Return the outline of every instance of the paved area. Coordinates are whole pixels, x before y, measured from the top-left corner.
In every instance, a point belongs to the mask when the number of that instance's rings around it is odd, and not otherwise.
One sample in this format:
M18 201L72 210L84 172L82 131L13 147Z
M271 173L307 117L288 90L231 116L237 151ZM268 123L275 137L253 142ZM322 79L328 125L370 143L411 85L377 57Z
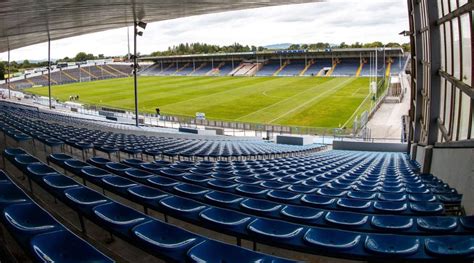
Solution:
M374 115L367 125L371 130L371 136L376 139L396 139L400 140L402 127L401 126L401 117L408 114L409 107L410 101L410 92L408 77L406 74L403 74L401 78L402 91L405 92L401 103L383 103Z

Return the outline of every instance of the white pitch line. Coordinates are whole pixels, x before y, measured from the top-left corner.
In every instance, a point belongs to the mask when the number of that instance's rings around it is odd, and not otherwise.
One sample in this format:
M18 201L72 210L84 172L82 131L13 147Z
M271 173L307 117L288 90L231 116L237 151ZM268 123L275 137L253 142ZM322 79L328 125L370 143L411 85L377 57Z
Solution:
M342 88L345 84L354 80L355 79L349 79L339 84L334 88L326 91L313 98L298 106L289 111L288 111L276 118L268 122L271 123L272 123L277 120L307 105L307 104L311 103L322 96L328 93L336 91Z

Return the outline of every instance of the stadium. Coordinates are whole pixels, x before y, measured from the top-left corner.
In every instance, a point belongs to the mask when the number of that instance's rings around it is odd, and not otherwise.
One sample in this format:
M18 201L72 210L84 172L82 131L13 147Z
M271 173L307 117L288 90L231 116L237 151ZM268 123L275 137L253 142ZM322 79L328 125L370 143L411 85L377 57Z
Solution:
M0 66L6 78L0 81L0 142L2 159L0 173L0 261L9 262L474 262L474 137L472 65L473 4L471 0L444 1L406 0L408 27L401 34L410 42L405 45L380 43L337 45L327 43L256 47L187 44L142 56L138 41L151 30L151 23L173 21L168 31L180 36L180 23L193 25L192 31L198 31L201 24L180 20L205 15L225 28L222 16L238 17L237 23L249 23L248 16L238 11L255 10L262 14L278 7L288 10L286 20L295 23L290 10L294 6L305 5L328 12L331 1L149 1L9 1L0 2L0 52L8 58ZM75 57L52 61L55 41L127 27L128 54L123 57L96 56L80 52ZM39 43L47 44L46 62L12 61L10 54ZM374 17L385 10L370 10ZM246 32L247 37L257 39L257 35ZM331 28L317 28L331 33ZM93 46L105 45L98 40Z

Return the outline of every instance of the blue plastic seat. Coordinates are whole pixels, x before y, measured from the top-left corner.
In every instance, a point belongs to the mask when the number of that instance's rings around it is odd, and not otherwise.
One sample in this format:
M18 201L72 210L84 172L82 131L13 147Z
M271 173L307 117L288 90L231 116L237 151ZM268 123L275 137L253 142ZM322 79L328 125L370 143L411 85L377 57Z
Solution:
M191 197L200 196L205 194L211 190L208 190L208 189L194 185L185 183L181 183L173 187L173 189L181 195Z
M62 165L64 162L65 161L74 158L71 156L66 154L60 153L54 153L47 156L47 161L57 165L62 166Z
M28 155L28 154L25 150L18 148L7 148L3 151L3 155L6 159L11 161L16 155Z
M105 165L110 162L110 160L105 158L99 157L93 157L89 159L88 158L87 163L88 163L94 166L100 167L101 168L105 168Z
M125 175L125 172L133 169L135 169L121 163L110 162L105 164L105 168L113 173L120 175Z
M147 171L135 169L130 169L125 171L124 176L134 179L141 180L153 177L154 176L155 176L154 174Z
M271 200L273 200L279 202L290 202L295 201L300 199L301 195L302 194L297 194L292 192L281 190L270 190L267 194L268 198Z
M84 213L90 214L93 207L102 204L104 204L111 201L101 194L88 188L81 187L79 188L73 188L65 190L64 193L66 197L65 202L69 203L70 206L81 211Z
M92 209L95 215L95 220L97 223L105 228L112 229L117 232L128 237L130 229L139 224L143 223L149 218L143 214L133 209L123 205L113 202L109 203L98 205Z
M2 220L6 223L4 224L22 246L26 246L31 238L36 235L41 233L55 231L63 228L53 219L54 218L36 204L29 203L22 203L10 205L5 208L2 215Z
M33 163L28 165L27 166L26 171L32 179L38 181L43 177L47 175L60 175L57 171L50 167L42 163Z
M414 226L414 222L413 218L404 216L386 215L374 215L371 220L371 225L375 228L387 231L393 233L394 230L400 231L409 229Z
M293 192L305 194L309 194L314 192L317 190L314 188L309 186L301 185L290 185L288 188L288 190Z
M26 194L22 191L15 185L11 183L0 183L0 210L9 205L18 203L25 202L29 199Z
M21 154L19 155L15 155L11 161L16 167L24 173L26 173L27 169L28 164L39 163L41 162L36 158L30 155L25 154Z
M164 188L167 189L174 186L179 184L180 182L177 181L173 179L161 176L154 176L156 177L152 177L146 180L150 185L160 188Z
M434 202L437 200L435 195L431 194L409 194L408 197L410 201L417 202Z
M49 192L53 192L57 194L62 193L67 189L81 186L76 182L76 181L68 177L61 175L50 175L43 177L43 181L45 185L45 190L46 188Z
M365 241L365 248L371 253L379 255L394 257L402 257L411 255L416 253L420 248L420 241L418 237L408 236L404 236L389 234L384 235L378 234L379 235L373 234L368 235Z
M328 188L321 188L317 190L317 193L321 195L333 197L341 197L347 194L347 191L343 190L332 189Z
M369 192L353 191L349 191L347 194L347 195L349 198L358 199L368 200L372 200L376 198L378 194L377 193Z
M302 196L301 201L303 203L311 206L318 207L323 207L332 205L335 202L336 198L334 198L326 196L316 195L310 194L306 194Z
M64 160L64 165L65 169L72 172L73 174L78 175L80 174L82 168L89 167L90 165L90 164L77 160L74 159Z
M436 217L421 217L417 218L417 225L422 229L426 231L433 232L449 232L454 230L458 227L457 218L455 217L442 216L438 216Z
M307 207L286 205L281 211L280 210L281 215L287 218L293 219L302 223L314 221L320 218L324 213L323 211L316 209Z
M403 212L407 210L407 206L408 207L406 202L390 201L375 201L374 204L374 209L381 211L394 213L399 212Z
M417 213L426 214L437 214L443 212L444 208L442 204L441 203L431 202L411 202L410 205L411 210L412 210Z
M362 210L370 208L370 207L372 204L372 202L367 200L352 199L348 199L342 198L340 199L338 199L336 203L339 207L351 210Z
M105 263L114 261L103 254L86 242L68 231L57 231L40 234L36 236L31 240L30 245L35 261L42 262L66 262L70 263L89 262Z
M167 197L160 200L159 203L164 209L170 212L179 214L186 213L196 213L196 214L206 208L206 206L202 204L192 200L176 196L169 196L171 197Z
M378 199L384 201L405 201L407 200L407 196L406 194L398 193L381 193L378 195Z
M202 211L200 215L201 218L210 223L219 225L222 229L226 230L230 230L238 232L244 232L246 228L252 217L232 210L228 210L220 208L215 207L211 207Z
M250 198L241 202L240 204L243 209L247 211L261 215L278 214L278 210L279 211L283 205L259 199L250 199Z
M172 261L179 262L185 258L186 253L189 249L202 241L200 237L177 227L154 220L135 226L132 230L134 238L139 245L154 254Z
M362 235L354 232L345 231L333 229L311 228L306 233L304 237L304 241L311 246L325 251L325 250L334 252L343 251L349 250L354 248L359 245Z
M154 206L158 204L158 201L168 196L168 194L157 189L142 185L136 185L138 186L134 186L127 188L128 196L131 200L141 204L147 204L150 206Z
M433 237L429 237L425 239L425 248L428 253L436 257L450 257L462 259L466 260L468 256L472 257L474 254L474 238L470 234L465 236L447 236Z
M157 174L159 174L162 168L163 170L163 166L157 165L159 164L151 163L146 163L139 165L138 169L143 169L151 172Z
M248 229L250 233L270 242L280 239L291 239L296 238L302 234L305 228L298 225L289 223L282 221L273 220L261 218L256 219L248 225Z
M226 190L235 188L240 185L230 180L210 179L212 180L207 181L207 185L211 188L213 188L219 190Z
M263 263L285 263L294 262L289 260L279 258L263 254L239 247L211 240L207 240L193 247L188 251L187 256L187 262L195 262L218 263L226 262L227 263L256 262Z
M338 211L331 211L326 214L325 219L328 222L336 225L348 227L352 227L361 226L367 223L368 220L368 216L363 214L358 214L346 212Z
M103 188L107 189L112 192L125 194L129 188L137 185L135 182L125 178L119 176L115 176L111 175L112 176L106 176L101 179Z
M212 203L219 205L223 205L228 206L239 204L244 198L240 196L224 192L223 192L211 191L213 192L206 193L204 197Z
M474 216L463 216L465 217L461 217L460 220L461 225L465 228L472 231L474 230Z
M186 172L185 170L181 170L174 168L164 168L160 170L160 174L169 177L178 177L178 178L185 174Z
M121 161L122 163L128 166L133 166L131 167L139 168L140 166L141 165L145 163L143 160L135 159L126 159Z
M83 178L87 180L95 183L100 182L101 178L112 175L107 171L99 168L98 168L90 166L89 167L85 167L80 170L82 171L80 171Z
M264 197L265 195L265 194L270 190L259 187L251 185L241 185L235 188L237 192L238 193L239 193L246 196L259 197Z
M189 182L194 184L198 184L202 185L206 183L207 181L212 180L207 176L206 176L195 174L184 174L182 178L184 181Z

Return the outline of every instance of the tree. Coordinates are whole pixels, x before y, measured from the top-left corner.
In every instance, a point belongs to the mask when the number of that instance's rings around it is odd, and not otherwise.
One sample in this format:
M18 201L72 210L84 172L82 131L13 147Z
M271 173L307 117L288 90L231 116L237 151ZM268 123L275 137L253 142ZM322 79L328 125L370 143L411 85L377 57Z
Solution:
M80 52L75 56L74 60L77 61L82 61L91 60L95 59L95 56L92 54L87 54L84 52Z

